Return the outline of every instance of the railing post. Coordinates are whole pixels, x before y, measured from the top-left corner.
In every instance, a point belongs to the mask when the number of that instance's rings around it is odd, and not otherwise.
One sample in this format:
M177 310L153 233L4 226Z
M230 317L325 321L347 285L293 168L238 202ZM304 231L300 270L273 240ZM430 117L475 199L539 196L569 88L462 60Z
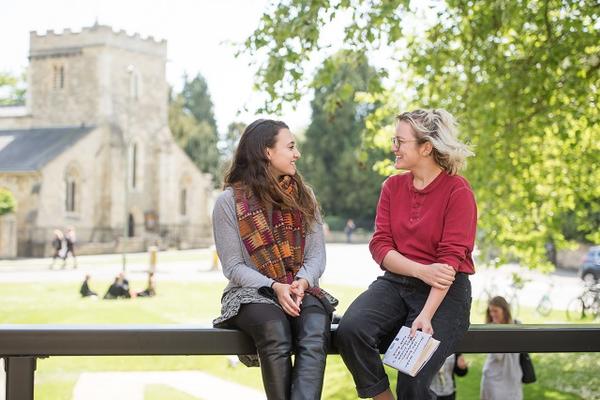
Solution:
M6 383L6 400L34 400L34 372L36 368L36 358L29 356L5 357Z

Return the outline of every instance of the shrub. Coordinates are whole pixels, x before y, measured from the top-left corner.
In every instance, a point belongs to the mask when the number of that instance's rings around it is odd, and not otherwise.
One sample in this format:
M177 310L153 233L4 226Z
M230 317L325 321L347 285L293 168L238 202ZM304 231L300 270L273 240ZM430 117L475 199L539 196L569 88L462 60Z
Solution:
M323 218L328 225L330 230L333 231L343 231L347 220L342 217L331 215L327 215Z
M0 215L7 214L14 211L16 204L15 198L9 190L4 188L0 188Z

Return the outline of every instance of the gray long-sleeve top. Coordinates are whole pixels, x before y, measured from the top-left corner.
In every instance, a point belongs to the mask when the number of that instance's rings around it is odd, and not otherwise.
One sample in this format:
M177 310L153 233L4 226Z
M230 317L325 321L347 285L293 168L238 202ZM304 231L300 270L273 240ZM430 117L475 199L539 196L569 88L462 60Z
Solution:
M248 287L258 288L264 286L271 286L274 280L260 273L250 257L241 239L236 213L233 189L228 188L217 197L213 212L213 231L217 253L221 262L223 272L229 283L225 289L225 293L235 288ZM319 286L319 279L324 272L326 261L325 242L322 224L319 217L317 223L307 232L304 253L304 263L295 278L305 278L311 287Z
M522 376L522 372L519 360L519 353L495 353L488 354L483 368L480 392L480 400L522 400L523 396L521 380Z

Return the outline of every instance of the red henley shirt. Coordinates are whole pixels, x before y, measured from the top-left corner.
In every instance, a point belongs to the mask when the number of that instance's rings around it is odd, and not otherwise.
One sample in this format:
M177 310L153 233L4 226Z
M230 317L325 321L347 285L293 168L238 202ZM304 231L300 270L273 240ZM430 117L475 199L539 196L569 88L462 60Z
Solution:
M477 209L473 192L467 180L462 177L448 174L444 171L437 176L428 186L421 190L416 189L413 184L413 176L411 172L390 177L383 183L377 210L375 232L370 242L369 247L375 261L381 265L384 258L390 250L395 250L407 258L423 264L444 263L453 267L456 271L471 274L475 272L472 256L476 230L477 216Z

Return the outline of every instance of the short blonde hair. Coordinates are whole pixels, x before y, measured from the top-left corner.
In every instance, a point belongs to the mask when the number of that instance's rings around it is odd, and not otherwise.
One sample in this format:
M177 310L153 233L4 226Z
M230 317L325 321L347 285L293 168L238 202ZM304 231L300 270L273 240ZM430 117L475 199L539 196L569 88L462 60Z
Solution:
M462 142L458 138L458 130L456 119L447 111L443 109L418 109L416 110L402 113L396 117L397 122L406 122L411 126L419 143L431 142L433 149L432 153L436 163L451 175L454 175L466 167L466 158L474 155L469 146Z

